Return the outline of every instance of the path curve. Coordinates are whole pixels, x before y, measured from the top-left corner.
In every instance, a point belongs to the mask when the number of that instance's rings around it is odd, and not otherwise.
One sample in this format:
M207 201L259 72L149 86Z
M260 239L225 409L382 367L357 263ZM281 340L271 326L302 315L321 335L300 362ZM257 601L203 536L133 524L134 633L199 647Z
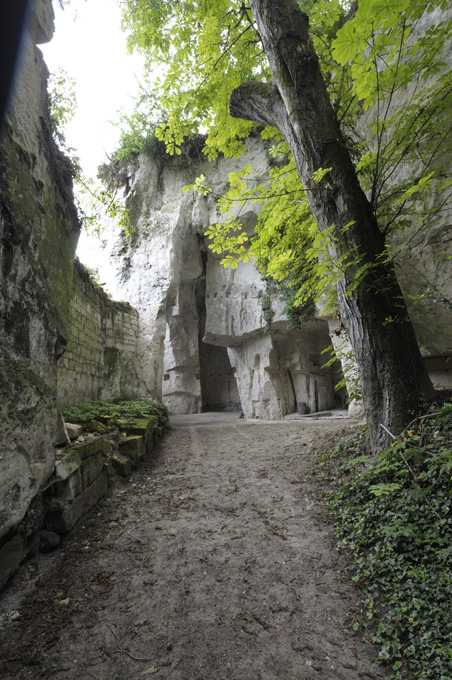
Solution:
M376 651L348 633L354 615L348 581L341 574L330 529L323 522L313 498L313 480L309 473L313 447L340 439L351 427L342 421L245 422L233 414L173 418L173 430L165 437L155 463L136 473L132 482L112 491L99 513L67 540L62 550L31 562L15 579L5 598L6 607L0 623L0 657L9 659L2 669L4 679L51 677L57 680L132 680L151 676L163 680L361 680L383 678L385 673L375 660ZM24 588L30 591L17 617L13 610Z

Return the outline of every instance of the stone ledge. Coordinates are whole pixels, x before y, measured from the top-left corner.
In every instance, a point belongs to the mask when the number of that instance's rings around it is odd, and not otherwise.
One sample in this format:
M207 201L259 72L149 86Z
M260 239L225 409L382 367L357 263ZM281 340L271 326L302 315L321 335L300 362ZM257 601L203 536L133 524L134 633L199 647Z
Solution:
M145 450L146 455L150 456L154 447L154 441L158 436L157 430L159 430L158 425L158 416L151 416L150 418L138 419L131 421L124 419L118 419L117 424L119 429L125 432L129 435L137 435L142 437L144 442Z
M142 435L132 435L125 438L125 439L119 442L119 452L122 457L128 458L134 467L143 459L145 452L145 441Z
M138 419L132 422L122 422L120 429L129 433L121 443L119 453L111 453L111 442L102 436L97 436L86 442L66 448L58 451L53 474L41 492L36 497L22 523L12 531L0 545L0 590L4 586L26 557L38 550L40 542L40 531L45 530L61 534L65 534L72 530L78 522L94 508L107 492L110 479L116 475L125 478L129 477L133 468L137 466L154 451L154 442L162 436L164 431L158 424L158 416L153 416L148 419Z
M128 435L118 443L119 453L111 453L111 443L104 436L97 436L86 442L73 445L58 454L54 474L47 486L44 502L45 509L44 528L59 533L68 533L80 519L93 508L107 491L108 478L116 474L122 477L128 477L131 473L132 467L137 467L140 462L151 455L154 449L154 442L162 436L163 430L158 424L158 416L130 421L125 419L117 422L117 428Z
M71 530L82 517L95 507L95 506L107 491L108 483L107 473L103 470L100 476L99 476L77 496L71 501L67 502L61 498L53 498L46 503L46 511L44 523L45 529L59 533L66 533Z

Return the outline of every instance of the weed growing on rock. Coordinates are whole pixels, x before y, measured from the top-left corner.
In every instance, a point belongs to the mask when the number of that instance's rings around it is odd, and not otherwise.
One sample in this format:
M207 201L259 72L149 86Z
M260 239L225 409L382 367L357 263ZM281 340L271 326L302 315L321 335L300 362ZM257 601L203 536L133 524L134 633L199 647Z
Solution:
M331 451L318 457L315 473L330 484L330 489L324 496L325 504L336 522L340 549L352 559L353 578L363 594L362 628L368 628L368 639L381 647L380 656L389 666L387 680L399 680L410 677L420 680L449 680L452 676L452 511L452 404L448 403L414 420L389 448L368 464L363 435L339 444Z
M167 408L161 403L148 399L120 401L116 403L112 403L101 401L90 401L70 406L62 407L61 411L66 422L78 423L83 425L93 420L106 424L114 424L118 419L131 421L138 418L148 418L155 415L158 419L158 425L166 429L169 423L169 416Z

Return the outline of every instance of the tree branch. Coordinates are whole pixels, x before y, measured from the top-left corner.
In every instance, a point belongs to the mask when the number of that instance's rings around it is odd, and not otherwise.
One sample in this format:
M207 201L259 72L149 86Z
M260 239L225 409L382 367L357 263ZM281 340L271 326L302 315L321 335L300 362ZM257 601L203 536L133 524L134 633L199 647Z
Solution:
M286 110L278 90L275 86L268 83L255 81L249 81L242 84L233 91L230 98L229 109L232 117L250 120L265 125L270 125L277 128L282 119L281 113Z

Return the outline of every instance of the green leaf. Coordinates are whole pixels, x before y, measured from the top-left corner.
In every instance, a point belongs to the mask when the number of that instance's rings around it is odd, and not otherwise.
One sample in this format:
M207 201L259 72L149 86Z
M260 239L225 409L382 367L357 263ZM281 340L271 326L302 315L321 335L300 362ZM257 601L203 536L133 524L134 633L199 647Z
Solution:
M375 496L380 497L390 495L397 491L401 488L401 485L397 483L380 483L378 484L374 484L369 487L370 492Z

